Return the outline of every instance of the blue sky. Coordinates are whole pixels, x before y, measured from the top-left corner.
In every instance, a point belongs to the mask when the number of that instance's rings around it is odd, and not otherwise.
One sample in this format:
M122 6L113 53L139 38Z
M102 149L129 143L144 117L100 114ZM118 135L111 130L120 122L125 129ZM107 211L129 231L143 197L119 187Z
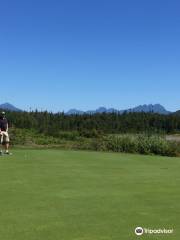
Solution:
M75 108L84 110L96 108L100 106L113 107L122 109L146 103L160 103L168 109L173 111L180 108L180 16L179 12L180 2L173 0L135 0L33 0L29 1L19 0L0 1L0 76L1 86L0 103L9 102L23 109L36 108L45 110L60 111Z

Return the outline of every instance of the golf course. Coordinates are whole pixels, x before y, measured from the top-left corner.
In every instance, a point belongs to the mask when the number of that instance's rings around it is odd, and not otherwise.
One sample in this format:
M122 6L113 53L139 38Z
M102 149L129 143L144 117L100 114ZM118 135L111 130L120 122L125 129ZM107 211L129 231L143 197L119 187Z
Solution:
M115 240L146 239L171 239L176 240L180 239L180 169L180 158L172 157L147 156L132 154L108 153L81 151L49 150L37 150L15 149L12 156L0 156L0 239L5 240ZM136 227L140 227L154 229L174 229L173 234L167 235L144 235L140 237L136 236L134 231Z

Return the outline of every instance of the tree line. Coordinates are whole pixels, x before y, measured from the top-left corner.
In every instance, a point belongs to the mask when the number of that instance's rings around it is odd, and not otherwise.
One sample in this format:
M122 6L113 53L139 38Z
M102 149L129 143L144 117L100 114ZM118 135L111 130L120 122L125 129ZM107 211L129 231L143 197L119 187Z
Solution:
M52 136L57 137L64 132L73 132L86 137L95 137L99 135L106 134L136 133L163 133L167 134L180 133L180 115L176 114L163 115L159 114L151 113L125 113L121 114L113 113L90 114L76 115L67 115L63 113L54 113L46 111L42 112L35 110L37 111L25 112L7 112L7 116L9 123L10 127L13 127L25 129L32 129L37 131L37 132Z

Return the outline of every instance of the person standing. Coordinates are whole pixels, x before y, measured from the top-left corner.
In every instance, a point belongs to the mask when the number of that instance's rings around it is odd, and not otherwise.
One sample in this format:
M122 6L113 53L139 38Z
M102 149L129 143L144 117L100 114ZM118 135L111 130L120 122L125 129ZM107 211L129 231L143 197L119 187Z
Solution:
M8 122L5 116L5 112L1 112L0 117L0 135L1 143L4 147L5 149L4 154L11 154L9 152L9 143L10 139L9 141L8 126ZM3 153L1 149L0 151L0 155L2 155Z

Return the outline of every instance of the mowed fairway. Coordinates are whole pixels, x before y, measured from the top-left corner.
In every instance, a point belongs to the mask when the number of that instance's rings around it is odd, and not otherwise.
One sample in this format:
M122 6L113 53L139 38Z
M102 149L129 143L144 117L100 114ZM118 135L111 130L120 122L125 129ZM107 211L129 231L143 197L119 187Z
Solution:
M13 150L14 156L0 157L0 239L5 240L119 240L148 239L180 239L180 158L175 158L121 154L74 151L46 150ZM138 226L153 228L174 228L174 234L167 236L150 236L136 237L133 230Z

